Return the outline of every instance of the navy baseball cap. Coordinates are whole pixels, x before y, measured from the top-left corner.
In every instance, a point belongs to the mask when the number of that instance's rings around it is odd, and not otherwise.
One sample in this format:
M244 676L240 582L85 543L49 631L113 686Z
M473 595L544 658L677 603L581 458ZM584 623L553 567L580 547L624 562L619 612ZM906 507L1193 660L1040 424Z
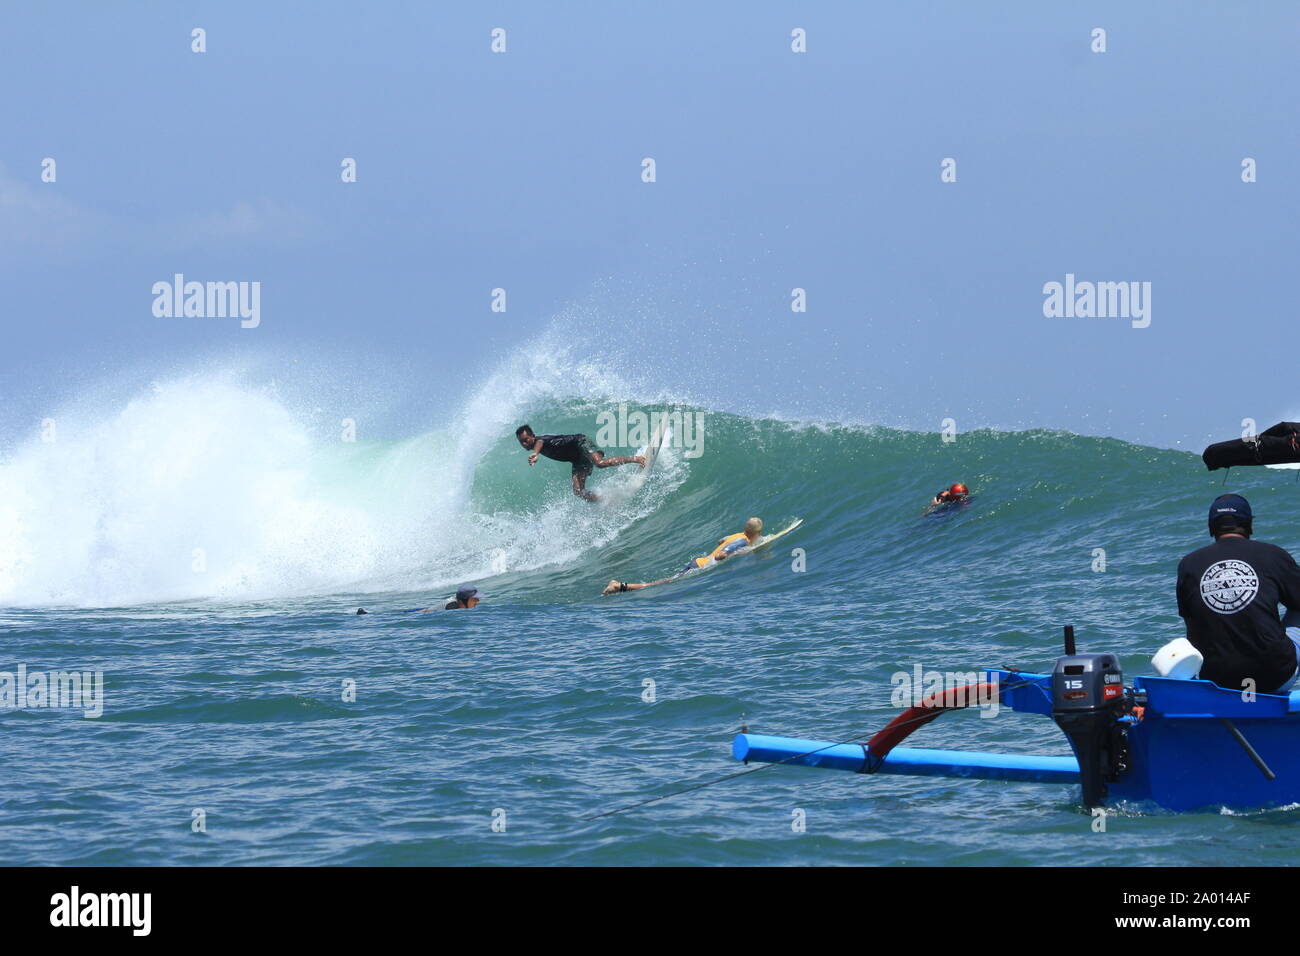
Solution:
M1234 494L1226 494L1218 497L1211 504L1208 518L1211 523L1218 518L1226 516L1234 517L1244 522L1250 522L1254 519L1250 503L1244 497Z
M470 586L465 586L458 589L455 596L458 601L466 601L478 595L478 588Z

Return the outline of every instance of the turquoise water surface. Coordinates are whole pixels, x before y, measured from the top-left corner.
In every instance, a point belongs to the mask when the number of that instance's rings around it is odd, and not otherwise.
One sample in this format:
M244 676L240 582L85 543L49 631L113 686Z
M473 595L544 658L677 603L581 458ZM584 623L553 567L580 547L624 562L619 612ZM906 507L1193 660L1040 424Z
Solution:
M103 671L103 716L37 707L0 713L6 782L0 820L11 864L947 864L1184 865L1291 862L1299 843L1294 810L1178 815L1131 807L1094 834L1070 787L873 776L776 766L614 815L594 815L740 771L728 748L737 729L829 740L863 739L892 718L890 674L914 668L968 671L987 665L1050 669L1063 623L1076 625L1082 649L1116 651L1131 676L1179 629L1172 579L1179 556L1204 542L1204 509L1221 487L1193 455L1056 432L972 432L945 444L938 435L735 416L702 409L707 439L698 458L672 447L640 493L594 508L570 494L566 466L544 461L530 470L504 422L458 444L437 433L399 444L316 445L273 433L262 446L226 450L219 430L194 428L165 394L135 410L144 440L168 444L171 473L123 464L89 431L57 451L26 448L7 461L0 624L7 659L0 669ZM1066 742L1048 719L1006 712L991 720L972 712L947 715L912 738L916 745L1063 754ZM670 574L754 513L773 531L800 517L805 523L775 547L647 592L598 596L609 578L645 580ZM1251 497L1260 539L1300 544L1289 477L1233 471L1229 487ZM595 432L592 404L568 401L528 412L539 430ZM928 496L955 479L973 487L973 505L954 515L921 517ZM472 580L485 598L474 612L415 614ZM633 469L598 471L590 486L614 499ZM224 393L219 397L273 422L256 398ZM98 462L92 473L68 466L79 456Z

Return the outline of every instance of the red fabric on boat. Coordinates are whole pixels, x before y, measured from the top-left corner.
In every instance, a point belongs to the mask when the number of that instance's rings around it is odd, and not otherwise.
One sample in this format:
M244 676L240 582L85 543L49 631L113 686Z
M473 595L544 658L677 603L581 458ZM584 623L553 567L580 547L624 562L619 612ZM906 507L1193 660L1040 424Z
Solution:
M880 761L896 746L918 728L931 721L947 710L961 709L984 700L996 699L999 691L998 683L982 683L951 688L924 698L919 705L909 708L891 721L868 741L866 748L875 761Z

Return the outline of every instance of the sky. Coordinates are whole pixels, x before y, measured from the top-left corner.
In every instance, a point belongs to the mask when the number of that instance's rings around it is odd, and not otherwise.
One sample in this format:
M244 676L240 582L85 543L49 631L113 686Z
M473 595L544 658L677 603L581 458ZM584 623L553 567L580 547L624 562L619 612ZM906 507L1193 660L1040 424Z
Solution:
M938 430L946 417L963 429L1049 427L1191 450L1300 413L1290 370L1300 163L1300 5L1293 3L741 3L168 3L6 3L0 53L5 102L0 134L0 301L8 347L0 352L0 442L33 434L44 414L81 395L128 394L154 380L234 363L267 380L307 380L330 402L378 401L394 434L445 420L508 356L565 343L658 388L732 410ZM152 285L179 273L191 280L261 282L261 321L154 316ZM1088 280L1151 283L1149 327L1121 318L1044 316L1044 283ZM507 311L491 311L492 289L506 289ZM341 181L343 159L356 159L357 182ZM791 311L793 289L806 290L807 311ZM492 30L505 30L505 52L492 52ZM192 51L194 28L205 30L206 52ZM1244 159L1254 159L1257 181L1242 182ZM792 51L793 30L804 30L807 52ZM55 159L56 181L41 181L45 159ZM940 179L947 158L956 161L956 182ZM655 182L642 181L644 158L655 160Z

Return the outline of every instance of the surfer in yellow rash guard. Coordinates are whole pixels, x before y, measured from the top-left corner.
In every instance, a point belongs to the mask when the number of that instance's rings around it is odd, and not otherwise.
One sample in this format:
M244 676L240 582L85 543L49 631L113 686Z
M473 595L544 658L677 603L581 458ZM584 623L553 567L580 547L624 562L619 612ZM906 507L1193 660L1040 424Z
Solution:
M758 517L751 517L746 523L744 531L723 537L710 554L692 559L682 571L671 577L649 582L636 583L611 580L602 593L604 595L626 591L639 590L676 580L685 573L707 567L722 561L743 548L752 547L760 537L764 524Z

